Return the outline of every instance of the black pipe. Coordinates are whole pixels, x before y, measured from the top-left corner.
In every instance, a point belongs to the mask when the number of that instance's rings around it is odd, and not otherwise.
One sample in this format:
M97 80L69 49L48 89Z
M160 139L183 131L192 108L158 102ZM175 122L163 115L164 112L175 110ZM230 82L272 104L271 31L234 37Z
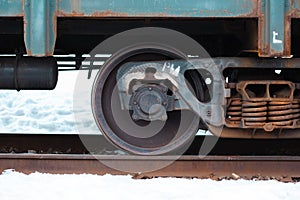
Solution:
M55 88L58 80L58 68L57 63L55 58L51 57L44 57L40 58L34 57L0 57L0 89L5 89L26 90L51 90Z

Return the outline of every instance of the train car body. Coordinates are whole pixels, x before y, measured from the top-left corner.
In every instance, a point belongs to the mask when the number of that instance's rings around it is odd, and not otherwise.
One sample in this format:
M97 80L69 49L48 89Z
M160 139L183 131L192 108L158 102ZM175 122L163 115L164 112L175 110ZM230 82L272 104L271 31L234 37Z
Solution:
M13 57L0 56L0 89L53 89L57 81L58 66L56 60L67 60L74 61L73 69L82 69L85 54L90 54L97 45L111 37L128 30L142 28L157 36L153 41L147 41L146 33L141 30L141 36L137 34L134 39L136 46L122 46L123 51L105 52L113 54L101 68L93 89L93 111L98 127L112 143L132 153L143 154L161 154L178 149L187 144L199 129L207 129L217 136L237 138L300 138L300 116L300 48L300 0L123 0L0 0L0 54L17 54ZM168 40L167 34L178 36L172 31L164 34L152 33L150 27L154 27L177 31L187 36L202 46L208 54L189 60L193 53L186 47L180 49L178 40ZM135 123L132 127L123 127L113 116L113 109L108 109L113 101L113 85L118 89L116 97L121 108L118 112L127 111L125 124ZM143 127L158 122L163 124L161 130L154 134L139 138L129 133L139 130L136 126ZM53 55L69 55L76 55L71 58L59 57L55 59ZM191 123L177 127L181 123L182 119ZM182 114L189 110L191 114ZM212 68L208 62L214 63ZM166 41L165 45L160 44Z

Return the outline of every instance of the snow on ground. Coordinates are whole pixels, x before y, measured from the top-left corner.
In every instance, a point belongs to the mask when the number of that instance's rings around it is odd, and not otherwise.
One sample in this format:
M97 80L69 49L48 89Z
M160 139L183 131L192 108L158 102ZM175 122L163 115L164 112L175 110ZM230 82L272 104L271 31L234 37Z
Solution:
M19 91L21 92L13 91L0 91L0 132L5 133L11 132L14 133L40 133L53 132L60 133L58 132L70 133L75 132L75 123L73 113L73 104L72 100L74 84L77 75L71 74L64 73L66 74L60 74L64 77L59 82L56 90L50 91Z
M299 200L300 196L300 183L281 183L274 181L247 181L243 180L233 181L219 181L191 179L161 178L145 180L134 180L129 176L115 176L107 175L103 176L91 175L54 175L35 173L30 175L26 175L11 171L6 171L0 177L0 200L12 200L16 199L29 200L34 200L41 199L46 200L61 199L65 200L69 199L73 200L80 199L103 199L107 200L112 199L132 200L136 199L151 200L169 199L176 200L212 199L249 200L264 200L268 199L277 200Z
M76 134L77 130L75 118L73 111L73 99L74 87L77 77L78 72L74 71L75 72L60 72L58 84L55 90L51 91L21 91L19 92L11 90L4 90L0 91L0 133L53 133ZM77 114L81 115L88 120L81 123L86 129L91 129L95 130L96 126L92 118L89 101L85 106L85 107L78 110ZM90 100L90 96L83 94L79 94L84 99ZM86 88L85 91L90 91L90 88ZM88 112L89 116L86 117Z

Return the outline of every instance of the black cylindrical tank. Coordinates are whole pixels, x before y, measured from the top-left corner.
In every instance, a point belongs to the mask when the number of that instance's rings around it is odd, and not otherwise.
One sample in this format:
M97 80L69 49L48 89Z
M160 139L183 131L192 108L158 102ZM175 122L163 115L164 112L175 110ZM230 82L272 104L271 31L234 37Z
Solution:
M58 77L58 68L57 63L55 58L51 57L44 57L40 58L34 57L22 57L18 58L14 57L0 57L0 89L5 89L28 90L51 90L55 88L57 83Z

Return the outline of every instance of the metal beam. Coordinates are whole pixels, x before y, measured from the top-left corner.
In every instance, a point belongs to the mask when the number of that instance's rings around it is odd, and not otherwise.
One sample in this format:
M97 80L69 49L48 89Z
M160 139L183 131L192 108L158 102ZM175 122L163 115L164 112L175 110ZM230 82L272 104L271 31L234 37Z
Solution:
M125 17L129 18L136 17L149 17L206 18L257 18L259 21L259 36L258 49L261 57L289 57L291 53L291 18L300 18L300 0L200 0L146 0L142 1L138 0L103 0L99 1L81 0L0 0L0 17L24 17L25 30L25 42L28 54L35 56L45 56L52 55L56 37L56 17L77 17L98 18Z
M103 0L99 1L83 0L50 0L49 3L57 3L57 12L58 16L68 16L75 17L73 16L96 17L119 17L123 16L130 17L205 17L256 17L258 9L258 4L259 0L188 0L190 1L182 0L146 0L142 1L138 0ZM34 3L35 0L0 0L0 16L23 16L23 7L22 9L23 2L27 3L30 2Z
M135 17L139 16L144 17L206 17L235 17L250 16L255 17L257 10L257 0L222 0L224 1L216 0L188 0L190 1L182 0L143 0L145 1L135 0L128 1L120 0L103 0L99 1L81 0L60 0L58 9L60 16L78 16L111 17Z
M56 1L50 0L24 0L24 25L25 43L28 56L49 56L53 55L55 45L56 35Z
M259 35L260 33L259 48L260 56L265 57L277 57L277 56L281 57L284 53L285 37L285 28L284 30L285 24L285 0L277 1L279 0L261 0L261 16L259 20Z

